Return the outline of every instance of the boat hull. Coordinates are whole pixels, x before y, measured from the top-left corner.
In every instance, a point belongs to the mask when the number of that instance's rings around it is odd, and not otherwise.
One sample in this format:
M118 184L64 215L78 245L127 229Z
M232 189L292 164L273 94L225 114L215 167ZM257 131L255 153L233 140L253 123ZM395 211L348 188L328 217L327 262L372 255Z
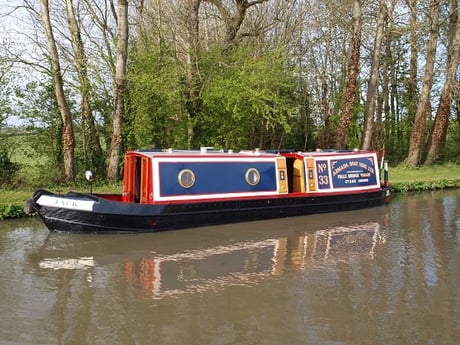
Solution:
M36 210L45 224L51 231L97 233L153 232L250 221L298 216L320 213L346 211L379 206L386 204L389 200L389 191L386 187L376 191L362 192L354 194L336 194L316 196L284 196L268 198L221 200L183 203L148 204L129 203L107 199L90 194L71 193L64 195L54 194L44 190L37 191L31 201L32 208Z

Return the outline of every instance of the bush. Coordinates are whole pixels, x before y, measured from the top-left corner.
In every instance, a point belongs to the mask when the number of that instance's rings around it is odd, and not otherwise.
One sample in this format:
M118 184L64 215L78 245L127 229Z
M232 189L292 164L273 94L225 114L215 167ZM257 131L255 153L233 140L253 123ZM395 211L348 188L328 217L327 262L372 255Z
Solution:
M25 216L25 213L22 205L16 204L0 204L0 220L8 218L19 218Z
M16 176L16 174L20 168L18 164L11 161L10 156L6 150L0 148L0 170L2 173L0 176L0 186L9 185L7 184L12 184L12 182Z

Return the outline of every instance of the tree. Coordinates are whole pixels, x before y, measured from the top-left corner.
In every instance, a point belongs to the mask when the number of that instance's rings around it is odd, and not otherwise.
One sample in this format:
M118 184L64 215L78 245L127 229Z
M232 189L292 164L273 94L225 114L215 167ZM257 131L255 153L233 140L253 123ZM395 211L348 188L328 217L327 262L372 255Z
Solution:
M417 107L417 73L418 69L417 64L418 55L417 32L417 19L416 4L416 0L405 0L408 6L410 11L410 22L409 24L410 36L409 40L410 44L410 68L409 77L407 83L408 111L408 123L412 124L415 118Z
M381 44L384 32L384 23L387 10L385 3L385 0L381 0L380 6L377 17L377 27L374 45L373 55L370 75L368 85L364 117L364 132L362 146L363 151L371 148L371 140L373 132L375 106L379 74L380 58Z
M238 35L244 19L249 8L258 4L260 4L269 1L267 0L234 0L235 8L233 12L230 9L226 8L222 0L202 0L213 4L216 6L220 14L223 19L225 26L225 36L223 44L226 49L229 49L236 46L241 36Z
M195 119L201 110L202 98L201 100L202 80L200 72L200 65L199 54L200 50L199 29L199 12L201 0L187 0L185 25L187 34L186 69L186 74L185 76L187 89L186 100L186 107L189 121L188 126L188 148L191 148L195 130L194 125Z
M10 113L9 104L9 97L11 92L9 86L10 82L9 77L12 65L2 56L0 56L0 130L3 125L4 121L6 121Z
M63 151L62 144L62 135L63 131L62 118L56 99L54 82L50 75L46 75L47 78L39 82L30 82L24 85L18 85L15 91L15 97L18 101L15 105L19 112L17 115L21 120L22 125L27 131L23 134L27 136L29 147L23 154L29 158L28 161L33 162L33 167L38 170L35 174L27 174L27 181L35 185L41 185L51 183L62 182ZM75 104L69 103L71 109L75 109Z
M79 23L75 15L73 0L66 0L66 10L71 42L73 47L74 57L73 61L76 70L79 83L79 89L81 100L80 108L81 116L82 147L84 168L87 169L95 169L96 174L103 166L103 155L99 137L96 127L91 104L91 85L88 74L88 60L83 42Z
M352 11L353 22L350 49L350 54L347 71L347 81L343 93L342 103L343 102L339 126L337 131L336 144L336 148L343 148L347 146L347 137L354 109L358 83L360 56L361 34L361 5L360 0L353 0Z
M451 0L450 2L451 6L450 21L448 32L447 60L446 73L444 84L441 94L436 114L435 119L432 125L431 134L427 146L427 156L424 165L431 165L437 158L442 143L445 142L451 109L452 105L454 88L456 83L456 72L459 66L460 52L460 26L457 0Z
M430 7L430 33L427 44L426 62L421 94L415 118L415 122L413 126L410 138L408 155L405 161L406 165L415 167L419 163L422 145L425 133L426 119L430 103L430 94L433 82L433 78L435 61L437 44L439 33L439 14L440 0L432 0Z
M172 47L166 45L156 46L156 40L151 31L144 31L136 47L136 53L131 55L129 71L127 75L127 87L130 91L127 95L127 117L124 128L124 136L127 148L142 148L151 147L155 148L186 147L188 142L187 134L188 120L181 107L182 95L181 74L177 68L177 64Z
M63 151L64 173L64 177L67 182L73 181L74 177L74 152L75 142L71 112L64 92L64 86L58 52L50 19L49 6L48 0L40 0L41 10L41 17L47 39L49 52L50 56L49 56L52 69L52 75L54 83L56 100L57 101L62 118L63 128L62 139L63 137Z
M116 54L116 60L114 84L113 97L113 125L107 172L107 179L117 179L119 174L120 156L122 147L122 125L125 112L125 98L126 86L125 82L127 66L128 42L128 0L118 0L118 15L117 20L118 36Z
M210 82L203 95L203 106L206 114L216 114L212 117L205 117L202 121L206 123L207 132L203 135L213 140L212 145L237 149L260 147L278 147L281 141L281 137L291 131L289 122L297 112L297 107L293 97L288 96L294 85L294 69L289 69L288 56L284 50L280 48L275 51L261 56L251 57L253 51L249 50L232 51L229 55L225 54L226 59L221 67L213 72L214 77Z

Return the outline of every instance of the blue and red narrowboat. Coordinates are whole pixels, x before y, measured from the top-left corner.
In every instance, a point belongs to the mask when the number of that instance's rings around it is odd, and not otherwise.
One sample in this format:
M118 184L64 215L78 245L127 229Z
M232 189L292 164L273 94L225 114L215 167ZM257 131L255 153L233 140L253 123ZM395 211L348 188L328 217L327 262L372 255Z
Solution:
M389 202L388 172L386 167L382 182L377 151L327 151L305 152L256 150L235 152L203 148L199 150L144 150L128 151L125 156L122 194L78 193L56 194L40 188L26 204L26 210L36 211L49 229L53 231L102 233L149 232L295 216L319 213L343 211L379 206Z

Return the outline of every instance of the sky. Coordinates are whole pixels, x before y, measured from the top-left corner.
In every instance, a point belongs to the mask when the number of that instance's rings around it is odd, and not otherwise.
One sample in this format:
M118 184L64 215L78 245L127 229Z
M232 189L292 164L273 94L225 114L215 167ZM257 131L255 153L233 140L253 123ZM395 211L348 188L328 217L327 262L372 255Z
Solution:
M0 45L6 40L20 45L20 41L18 36L18 32L25 32L26 26L22 25L24 22L20 20L20 16L21 12L17 11L11 14L13 10L16 6L20 6L23 2L22 0L0 0ZM9 126L19 126L22 124L20 119L15 116L11 116L6 120L5 124ZM0 53L2 53L1 48Z

